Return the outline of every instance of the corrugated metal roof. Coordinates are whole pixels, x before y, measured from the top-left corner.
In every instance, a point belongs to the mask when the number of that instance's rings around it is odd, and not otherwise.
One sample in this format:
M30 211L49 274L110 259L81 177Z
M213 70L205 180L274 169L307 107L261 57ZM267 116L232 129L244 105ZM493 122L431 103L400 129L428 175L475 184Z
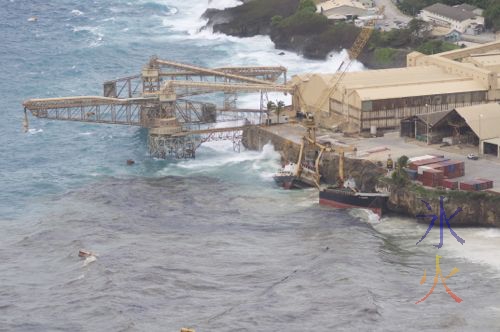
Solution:
M461 4L459 5L453 6L453 8L459 9L463 11L466 11L471 12L477 9L478 9L478 7L468 4Z
M421 119L423 122L428 123L430 127L432 127L437 123L441 121L444 118L451 112L454 110L446 110L448 111L432 112L434 113L416 115L418 116L417 117Z
M500 105L496 103L491 103L489 104L482 104L466 107L457 108L455 109L459 114L463 118L478 137L482 140L490 139L500 137Z
M449 81L460 79L461 78L457 75L447 73L441 68L436 66L430 65L429 66L407 67L365 71L354 72L346 73L340 85L348 89L358 88L377 87L394 85L395 86L418 83Z
M470 57L472 61L477 63L483 66L493 66L500 65L500 53L491 54L490 52L490 54L478 55L473 55Z
M341 6L336 7L326 10L323 11L323 15L327 16L328 18L332 18L339 15L341 16L352 15L361 16L365 16L370 15L369 11L363 8L354 7L352 6L343 5Z
M373 100L379 100L410 97L438 95L442 94L457 93L481 91L486 91L484 87L479 83L473 80L455 80L455 81L432 83L411 84L376 88L357 89L356 91L362 101Z
M484 140L484 142L492 144L499 145L500 147L500 137L496 137L498 138L495 138Z
M468 19L473 19L476 15L470 12L461 10L461 9L448 6L440 3L436 3L423 9L425 11L439 15L460 22L464 21Z

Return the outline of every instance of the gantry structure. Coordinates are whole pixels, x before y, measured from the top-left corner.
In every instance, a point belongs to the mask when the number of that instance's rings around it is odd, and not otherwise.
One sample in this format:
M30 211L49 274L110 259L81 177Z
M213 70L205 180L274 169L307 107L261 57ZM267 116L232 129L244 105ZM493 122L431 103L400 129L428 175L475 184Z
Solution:
M25 128L28 126L27 111L31 112L33 116L44 119L137 126L149 129L148 148L151 156L158 158L166 158L170 156L177 158L194 158L196 150L203 142L215 140L231 140L235 150L239 151L243 131L247 126L260 125L267 110L266 106L269 92L293 93L293 88L287 86L287 68L269 66L208 68L161 59L153 56L139 74L104 82L103 87L103 96L84 96L38 99L30 99L23 103L25 115ZM260 109L239 109L236 104L237 96L243 93L260 93ZM223 98L222 107L207 101L219 97Z

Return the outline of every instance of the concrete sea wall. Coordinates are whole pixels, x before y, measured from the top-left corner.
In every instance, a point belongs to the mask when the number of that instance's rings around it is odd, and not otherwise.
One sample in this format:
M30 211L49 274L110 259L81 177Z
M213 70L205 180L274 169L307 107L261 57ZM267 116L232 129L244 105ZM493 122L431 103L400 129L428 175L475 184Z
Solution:
M261 150L264 145L268 143L272 143L276 151L280 152L283 164L289 162L297 162L300 151L300 145L278 135L264 129L256 127L252 127L244 132L243 139L243 143L246 148L253 150ZM345 158L344 168L345 174L353 177L360 189L367 191L372 191L377 184L378 177L385 175L385 170L381 168L369 161L365 160ZM325 153L320 164L320 173L323 181L329 184L335 184L338 174L339 156L332 153Z

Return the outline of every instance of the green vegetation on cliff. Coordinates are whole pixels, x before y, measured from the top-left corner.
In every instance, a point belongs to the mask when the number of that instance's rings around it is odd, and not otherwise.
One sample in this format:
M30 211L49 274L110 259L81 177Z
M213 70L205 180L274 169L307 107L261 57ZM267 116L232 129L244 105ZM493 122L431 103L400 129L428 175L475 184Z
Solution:
M272 17L279 15L286 17L293 15L297 11L299 4L299 0L253 0L236 7L226 9L221 11L229 20L229 22L214 24L214 31L241 37L245 37L269 33ZM209 16L218 11L213 11ZM208 11L205 15L209 14Z
M491 28L496 31L500 30L500 1L498 0L426 0L397 0L398 6L403 12L413 16L417 15L420 10L426 7L439 2L450 6L462 4L464 3L473 5L478 7L484 9L485 22L487 28Z
M310 0L253 0L240 6L210 13L206 16L216 16L224 23L217 23L214 18L214 31L241 37L245 37L260 34L269 34L277 48L295 51L302 54L307 58L324 59L329 52L350 48L359 34L361 30L352 23L329 21L324 15L317 13L314 2ZM416 49L427 54L437 53L451 49L457 46L445 42L429 39L425 22L418 20L412 20L406 29L397 29L386 32L376 30L361 55L359 60L369 67L376 68L403 67L406 63L406 54Z
M459 48L457 45L439 40L430 40L426 42L425 42L418 47L417 50L418 51L425 54L432 54L449 51L452 50Z

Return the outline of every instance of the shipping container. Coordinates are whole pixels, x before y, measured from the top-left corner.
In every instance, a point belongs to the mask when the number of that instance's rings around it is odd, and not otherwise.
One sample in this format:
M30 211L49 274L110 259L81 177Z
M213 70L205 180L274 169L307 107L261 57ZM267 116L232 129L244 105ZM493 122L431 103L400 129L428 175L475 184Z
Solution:
M484 190L493 188L493 181L488 179L484 179L480 178L481 179L475 179L480 183L481 189L482 190Z
M436 163L445 161L449 160L449 158L433 157L425 159L414 161L409 164L409 168L414 170L418 170L418 167Z
M470 181L465 181L460 183L460 188L461 190L472 191L478 191L486 189L486 182L482 181L472 180L468 180Z
M449 160L431 164L424 165L427 167L438 169L443 171L445 177L450 178L454 178L461 177L465 175L465 164L463 161Z
M418 175L417 171L406 168L404 169L408 176L411 180L416 180L417 178L417 173Z
M456 180L443 179L442 184L442 186L448 189L457 190L459 186L459 182Z
M442 184L443 176L443 172L439 170L432 169L428 169L423 171L422 175L420 176L422 183L426 186L434 187L441 186Z

